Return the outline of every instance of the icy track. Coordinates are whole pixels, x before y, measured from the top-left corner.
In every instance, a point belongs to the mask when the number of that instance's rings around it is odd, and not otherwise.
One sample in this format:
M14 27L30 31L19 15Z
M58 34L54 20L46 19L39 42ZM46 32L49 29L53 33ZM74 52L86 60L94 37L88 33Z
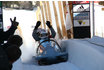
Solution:
M22 64L20 60L19 60L15 63L14 64L13 70L79 70L76 66L68 62L57 64L45 66L41 66L28 64Z
M99 37L94 37L91 39L79 39L81 40L76 39L66 40L62 40L61 45L64 47L66 47L69 54L69 60L67 62L56 64L51 65L47 66L40 66L33 64L23 64L20 59L16 62L15 61L13 70L104 70L104 65L103 67L104 63L104 48L102 44L104 41L104 39ZM98 46L99 45L101 46Z

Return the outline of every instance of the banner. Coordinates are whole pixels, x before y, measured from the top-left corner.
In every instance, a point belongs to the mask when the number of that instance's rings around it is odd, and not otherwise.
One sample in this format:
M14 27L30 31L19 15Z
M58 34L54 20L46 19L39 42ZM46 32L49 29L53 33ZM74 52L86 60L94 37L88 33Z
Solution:
M90 38L90 2L88 1L74 1L73 4L73 30L74 36L72 37L77 38Z
M80 4L82 5L78 4L80 5L73 5L73 12L80 12L89 11L90 9L89 4Z
M74 20L74 27L79 27L86 26L90 26L89 21L90 20Z
M84 12L82 13L73 13L73 19L76 20L88 20L90 15L89 12Z
M89 24L90 19L89 14L90 16L89 12L84 12L82 13L74 13L73 16L74 21L73 19L74 25L74 27L79 27L86 26L90 26L90 22Z

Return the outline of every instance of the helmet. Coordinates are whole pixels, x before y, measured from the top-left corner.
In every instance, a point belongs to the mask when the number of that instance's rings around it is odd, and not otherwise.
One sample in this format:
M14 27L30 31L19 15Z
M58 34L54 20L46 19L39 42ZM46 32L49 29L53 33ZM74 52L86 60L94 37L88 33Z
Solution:
M48 37L48 33L47 30L40 28L38 28L37 32L40 38L44 38Z

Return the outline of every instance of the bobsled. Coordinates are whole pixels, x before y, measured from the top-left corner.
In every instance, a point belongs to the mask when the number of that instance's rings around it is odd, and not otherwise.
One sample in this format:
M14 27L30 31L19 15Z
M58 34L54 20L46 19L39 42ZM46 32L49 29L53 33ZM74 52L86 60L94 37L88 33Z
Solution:
M54 64L62 62L66 62L68 59L68 53L66 51L62 51L62 49L58 43L56 43L58 42L52 39L48 39L50 40L45 40L41 42L37 48L36 53L37 54L35 58L35 59L39 65L47 65Z

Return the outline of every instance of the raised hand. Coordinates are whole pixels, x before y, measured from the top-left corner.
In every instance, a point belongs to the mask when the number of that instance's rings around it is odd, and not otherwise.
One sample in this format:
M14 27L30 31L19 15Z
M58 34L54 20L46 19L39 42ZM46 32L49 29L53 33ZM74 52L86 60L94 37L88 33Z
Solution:
M10 20L12 24L12 26L17 27L19 23L16 21L16 17L15 16L13 21L10 17Z
M50 28L52 27L50 23L50 21L46 21L46 25Z
M41 24L41 22L39 21L37 21L35 28L36 30Z

